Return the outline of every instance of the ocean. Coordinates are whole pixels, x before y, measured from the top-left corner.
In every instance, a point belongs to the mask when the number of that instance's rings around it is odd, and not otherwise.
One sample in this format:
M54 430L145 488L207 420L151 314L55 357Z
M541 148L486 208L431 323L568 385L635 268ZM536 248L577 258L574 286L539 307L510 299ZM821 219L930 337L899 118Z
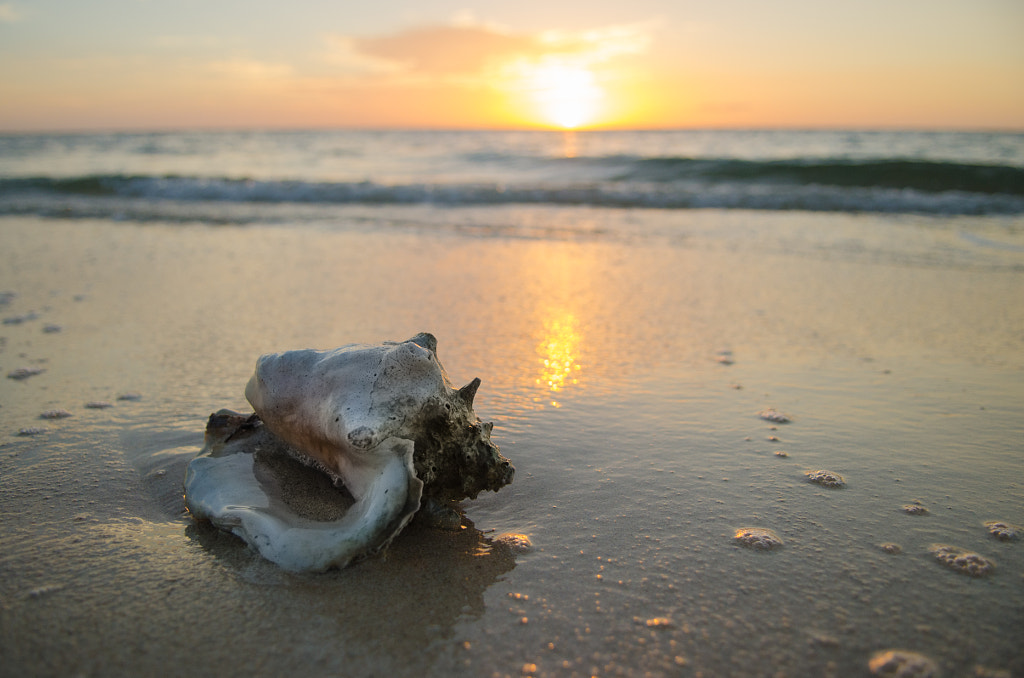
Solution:
M149 220L186 220L241 224L281 221L280 213L266 206L303 205L302 219L329 220L338 206L428 205L446 207L529 205L653 209L736 209L944 215L1019 215L1024 213L1024 135L999 133L772 131L533 132L301 131L0 136L0 214L29 214Z
M1007 133L693 130L637 132L266 131L0 136L0 367L0 492L0 673L28 675L263 675L770 676L868 676L899 660L947 675L1024 675L1024 475L1024 135ZM243 391L259 354L406 339L423 330L437 335L439 357L456 384L483 379L474 407L517 472L511 485L463 503L463 525L453 533L411 524L379 555L337 572L286 574L231 536L189 518L182 497L183 469L201 448L207 417L221 408L248 411ZM777 548L751 549L740 537L754 529L773 532ZM526 534L533 547L512 552L498 534ZM819 470L843 478L841 488L812 482ZM999 539L992 522L1018 527L1017 538Z

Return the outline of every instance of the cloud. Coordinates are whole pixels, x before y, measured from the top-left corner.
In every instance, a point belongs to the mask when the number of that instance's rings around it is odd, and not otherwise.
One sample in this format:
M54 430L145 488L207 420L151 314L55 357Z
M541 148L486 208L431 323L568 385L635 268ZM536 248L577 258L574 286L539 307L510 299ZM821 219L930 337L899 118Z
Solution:
M452 25L417 27L393 34L368 37L329 36L329 61L350 74L379 75L384 73L410 80L479 83L529 64L556 61L586 67L604 63L619 57L643 53L650 45L655 24L651 22L609 26L581 31L547 31L530 34L518 34L479 20L471 12L463 11L454 16Z
M206 48L216 48L223 44L223 39L212 35L164 35L156 37L152 40L152 44L157 47L174 50L186 50Z
M395 60L361 52L356 44L356 40L347 36L331 35L326 37L327 51L323 56L323 60L336 70L346 75L373 75L392 74L405 70L403 64Z
M540 34L538 39L548 54L558 54L583 60L589 64L602 63L619 56L640 54L646 51L652 42L651 34L656 26L654 21L634 24L618 25L576 32L556 31L546 31Z
M245 59L231 59L209 63L209 69L215 74L237 80L267 80L287 78L292 75L293 69L288 64L277 64Z
M393 35L352 39L352 45L358 53L400 64L407 72L440 76L447 75L465 75L479 73L496 60L508 58L528 50L534 45L534 40L528 37L506 34L484 26L470 25L417 28Z
M487 21L479 18L472 9L462 9L453 14L449 25L460 27L469 27L484 28L499 33L510 33L511 31L497 22Z
M23 14L15 7L13 3L0 3L0 23L14 23L19 21L23 18Z
M554 74L560 74L564 78L578 78L585 74L601 73L600 80L607 80L614 77L608 65L621 57L636 55L646 52L652 42L653 22L639 24L619 25L573 32L561 31L546 31L535 36L535 48L504 63L500 72L500 78L515 86L534 88L539 78L544 81Z

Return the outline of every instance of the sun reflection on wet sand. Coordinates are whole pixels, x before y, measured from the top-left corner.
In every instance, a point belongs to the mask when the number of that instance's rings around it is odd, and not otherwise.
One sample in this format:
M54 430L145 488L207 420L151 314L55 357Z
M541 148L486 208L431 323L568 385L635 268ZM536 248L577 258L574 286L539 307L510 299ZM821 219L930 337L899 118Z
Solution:
M545 320L543 338L537 347L537 351L541 368L535 383L547 391L546 397L550 397L549 404L553 407L560 407L561 403L555 399L555 395L563 392L567 386L578 383L581 367L578 361L580 338L576 317L572 313L564 312Z

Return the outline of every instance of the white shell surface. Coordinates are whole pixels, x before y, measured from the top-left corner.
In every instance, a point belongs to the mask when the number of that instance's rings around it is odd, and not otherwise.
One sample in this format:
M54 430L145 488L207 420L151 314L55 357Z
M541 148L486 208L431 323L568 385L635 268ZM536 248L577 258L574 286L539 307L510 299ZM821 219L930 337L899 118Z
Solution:
M358 468L363 465L376 466L377 447L386 439L395 436L414 440L418 414L428 397L444 398L450 389L447 377L431 349L414 342L430 345L435 340L429 335L418 335L409 341L372 346L352 345L326 351L300 350L262 356L246 389L246 395L258 415L273 433L341 479L357 499L364 490L367 475Z
M290 571L322 571L332 567L343 567L354 560L382 548L409 522L419 506L422 484L412 472L413 442L392 437L379 445L377 465L363 467L365 490L338 520L317 520L316 497L306 497L311 510L299 511L281 498L287 482L270 462L298 464L268 431L259 431L226 444L221 440L208 440L206 448L188 466L185 479L186 503L194 517L207 520L243 539L267 559Z

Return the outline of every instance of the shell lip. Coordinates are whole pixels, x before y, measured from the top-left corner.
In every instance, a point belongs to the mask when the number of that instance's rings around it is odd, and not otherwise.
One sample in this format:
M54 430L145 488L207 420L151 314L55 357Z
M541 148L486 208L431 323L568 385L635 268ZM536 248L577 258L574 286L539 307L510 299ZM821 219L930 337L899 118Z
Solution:
M323 494L293 497L294 471L287 471L301 460L265 426L252 426L253 418L223 410L211 416L207 430L207 442L202 451L188 464L184 483L186 506L194 519L208 522L241 538L263 556L284 569L296 572L316 572L346 565L382 551L412 519L420 507L424 484L413 473L413 441L390 437L381 443L380 465L362 471L372 477L362 494L335 519L312 517L312 513L330 509ZM289 498L309 504L310 510L303 510L290 504ZM245 435L240 434L244 427L249 429Z

